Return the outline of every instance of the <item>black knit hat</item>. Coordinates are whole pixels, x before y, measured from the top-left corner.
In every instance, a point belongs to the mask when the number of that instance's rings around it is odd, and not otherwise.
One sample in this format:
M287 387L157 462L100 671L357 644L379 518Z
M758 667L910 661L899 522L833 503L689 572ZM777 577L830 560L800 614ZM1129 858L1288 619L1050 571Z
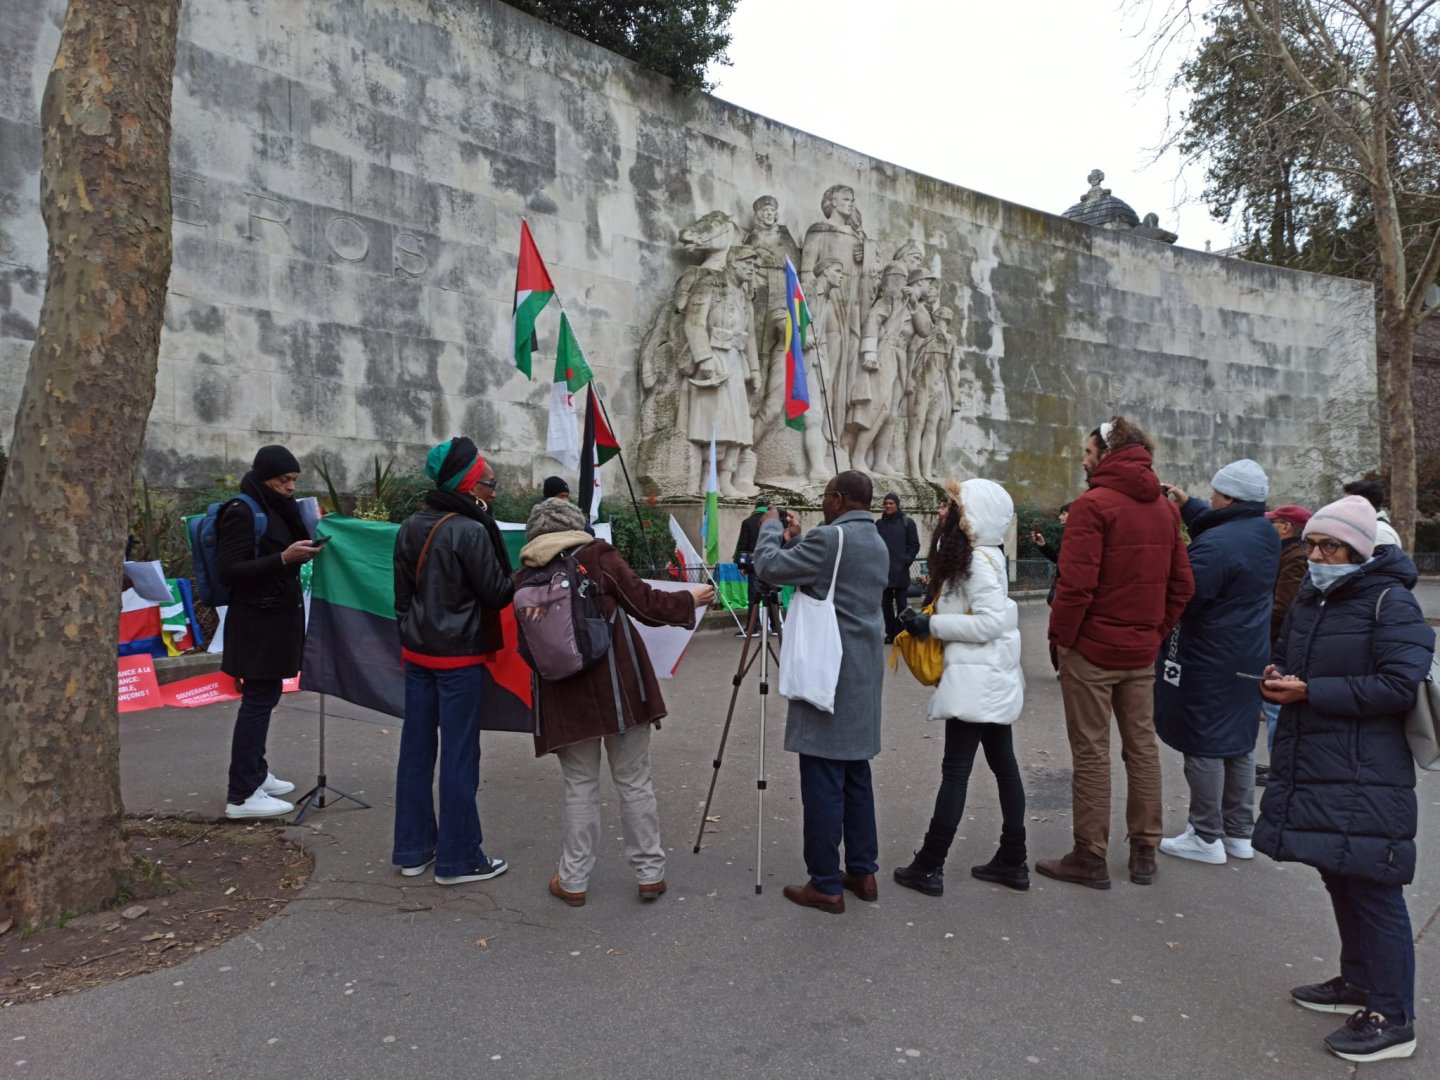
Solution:
M263 482L290 473L297 473L301 471L300 463L288 449L278 444L265 445L257 451L252 464L252 471L258 480Z
M543 486L543 498L550 499L562 494L568 494L570 490L567 482L561 476L550 476L545 479Z
M899 495L895 492L891 491L886 493L882 502L889 501L894 501L898 507L902 504Z

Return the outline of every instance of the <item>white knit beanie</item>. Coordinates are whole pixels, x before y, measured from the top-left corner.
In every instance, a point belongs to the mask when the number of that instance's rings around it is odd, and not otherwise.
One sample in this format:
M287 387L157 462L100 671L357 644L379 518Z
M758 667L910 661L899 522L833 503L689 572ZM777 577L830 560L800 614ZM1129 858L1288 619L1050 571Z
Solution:
M1212 490L1238 501L1264 501L1268 494L1268 479L1262 467L1252 459L1240 459L1225 466L1215 473L1211 483Z

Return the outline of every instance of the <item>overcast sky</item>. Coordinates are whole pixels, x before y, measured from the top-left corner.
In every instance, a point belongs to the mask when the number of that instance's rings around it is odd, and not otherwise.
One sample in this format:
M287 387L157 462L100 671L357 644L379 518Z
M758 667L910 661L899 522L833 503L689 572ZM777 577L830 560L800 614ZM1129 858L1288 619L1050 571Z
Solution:
M1105 171L1105 185L1142 215L1154 211L1183 245L1203 249L1208 238L1217 249L1231 244L1230 227L1214 221L1200 200L1204 179L1196 168L1181 176L1176 154L1150 163L1165 130L1167 106L1163 86L1139 93L1136 65L1145 52L1146 34L1128 0L755 0L741 0L730 24L732 66L711 69L717 97L880 159L1001 198L1059 214L1080 199L1092 167Z

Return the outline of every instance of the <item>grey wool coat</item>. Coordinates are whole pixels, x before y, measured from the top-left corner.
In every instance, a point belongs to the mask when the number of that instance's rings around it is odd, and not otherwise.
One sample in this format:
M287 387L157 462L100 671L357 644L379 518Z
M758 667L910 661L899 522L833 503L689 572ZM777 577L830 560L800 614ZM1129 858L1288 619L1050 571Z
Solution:
M837 517L831 525L813 528L791 546L782 547L783 531L778 521L763 524L754 554L754 574L769 583L799 587L810 596L823 599L828 591L839 545L837 530L844 529L844 548L836 584L835 603L843 653L833 715L800 700L789 701L784 744L787 751L835 760L867 760L877 755L881 747L881 704L884 670L882 597L888 578L889 554L870 514L856 510Z

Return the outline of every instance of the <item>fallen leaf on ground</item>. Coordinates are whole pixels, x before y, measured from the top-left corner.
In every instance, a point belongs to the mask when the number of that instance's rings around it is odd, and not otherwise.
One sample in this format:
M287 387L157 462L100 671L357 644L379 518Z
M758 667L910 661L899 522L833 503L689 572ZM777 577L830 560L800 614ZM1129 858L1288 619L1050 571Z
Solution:
M0 935L2 935L10 930L13 925L13 917L7 917L0 920Z
M1180 943L1177 941L1167 941L1165 943L1168 948L1173 949L1177 947Z
M717 822L721 820L721 816L717 814L708 816L704 819L708 822Z
M477 947L483 949L488 948L489 942L489 938L479 938L474 940L472 944Z

